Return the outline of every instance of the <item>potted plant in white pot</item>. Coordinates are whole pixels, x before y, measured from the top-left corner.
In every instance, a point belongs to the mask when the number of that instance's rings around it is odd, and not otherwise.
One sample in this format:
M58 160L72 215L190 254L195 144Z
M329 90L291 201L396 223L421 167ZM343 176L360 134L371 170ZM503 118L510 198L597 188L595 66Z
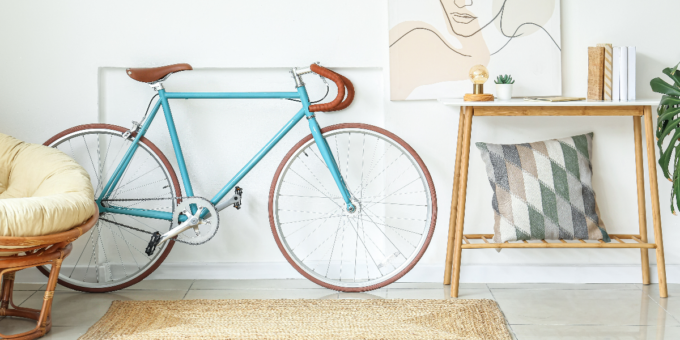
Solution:
M499 75L495 81L496 87L496 95L499 100L506 101L511 99L512 95L512 89L514 82L511 75Z

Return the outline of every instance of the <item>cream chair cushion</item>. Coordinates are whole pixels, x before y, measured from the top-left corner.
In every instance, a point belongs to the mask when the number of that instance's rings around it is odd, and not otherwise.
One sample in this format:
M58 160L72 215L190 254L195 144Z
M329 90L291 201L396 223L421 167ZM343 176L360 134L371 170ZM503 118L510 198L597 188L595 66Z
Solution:
M14 237L47 235L67 230L84 222L95 212L94 193L89 175L83 168L67 155L56 149L36 144L25 143L7 135L0 133L0 236L10 236Z

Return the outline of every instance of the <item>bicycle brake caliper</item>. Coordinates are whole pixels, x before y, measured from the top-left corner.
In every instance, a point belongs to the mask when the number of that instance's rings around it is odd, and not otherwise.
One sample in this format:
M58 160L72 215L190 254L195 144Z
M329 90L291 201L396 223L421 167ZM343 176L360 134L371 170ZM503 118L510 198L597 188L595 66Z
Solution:
M141 127L141 126L138 122L134 121L132 121L132 128L121 134L124 139L132 140L131 136L132 134L133 133L138 132Z

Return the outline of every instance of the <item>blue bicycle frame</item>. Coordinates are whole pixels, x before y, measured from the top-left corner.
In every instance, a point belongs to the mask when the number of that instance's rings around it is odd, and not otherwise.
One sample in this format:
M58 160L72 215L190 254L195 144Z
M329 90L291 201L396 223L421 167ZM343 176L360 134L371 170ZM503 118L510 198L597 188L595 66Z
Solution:
M168 99L298 99L302 103L302 107L279 131L228 183L211 199L211 203L215 205L221 201L239 182L303 117L307 118L312 135L325 162L346 204L347 210L355 210L354 206L350 199L350 194L340 174L338 167L325 139L322 135L314 114L309 111L310 102L305 86L299 86L296 92L250 92L246 93L230 92L209 93L197 92L167 92L161 87L158 91L159 99L149 114L120 163L96 200L101 213L105 212L172 221L172 213L153 210L127 208L108 204L103 206L102 200L106 200L111 195L136 151L140 140L144 136L159 110L162 107L187 197L194 194L169 104Z

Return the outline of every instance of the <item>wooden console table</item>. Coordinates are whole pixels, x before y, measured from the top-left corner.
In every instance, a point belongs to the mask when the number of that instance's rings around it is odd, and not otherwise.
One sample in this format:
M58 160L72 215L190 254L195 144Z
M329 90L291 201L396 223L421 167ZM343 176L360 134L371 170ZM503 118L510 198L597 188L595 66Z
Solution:
M656 249L660 297L667 298L667 290L660 213L656 165L654 127L652 107L658 104L658 100L641 100L630 102L588 102L584 101L555 103L543 102L530 102L519 99L508 101L480 102L466 102L461 99L440 99L441 104L461 107L459 125L453 183L452 200L445 270L444 284L451 284L451 297L458 297L462 249L507 248L639 248L641 252L642 280L644 284L650 284L648 249ZM506 242L501 244L489 242L492 238L493 234L463 234L464 225L472 120L473 116L633 116L639 221L639 234L610 234L612 242L578 240L572 241L559 240L555 241L528 241ZM647 233L644 182L644 171L641 129L641 116L645 121L645 128L654 236L654 242L648 242Z

